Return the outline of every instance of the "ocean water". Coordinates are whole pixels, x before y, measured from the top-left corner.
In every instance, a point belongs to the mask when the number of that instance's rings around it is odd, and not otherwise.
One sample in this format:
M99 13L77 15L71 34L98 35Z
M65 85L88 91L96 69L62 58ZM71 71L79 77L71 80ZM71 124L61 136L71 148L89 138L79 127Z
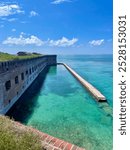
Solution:
M42 72L37 79L25 93L9 112L8 115L16 120L21 122L27 125L32 126L44 132L72 143L85 148L89 150L112 150L113 139L112 126L113 122L112 111L113 102L112 87L112 55L79 55L67 56L58 56L58 62L63 62L67 64L71 67L85 79L91 83L105 95L107 99L108 103L98 103L68 71L64 66L53 66L47 69L46 68L46 73Z

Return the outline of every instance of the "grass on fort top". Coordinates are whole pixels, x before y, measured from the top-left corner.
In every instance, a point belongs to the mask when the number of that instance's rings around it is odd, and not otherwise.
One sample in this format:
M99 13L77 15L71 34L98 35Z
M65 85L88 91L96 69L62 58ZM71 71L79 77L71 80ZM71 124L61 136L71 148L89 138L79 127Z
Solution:
M40 54L30 54L23 56L14 55L6 53L0 52L0 62L6 61L15 60L28 59L38 57L43 55Z
M41 137L39 137L35 134L30 131L28 127L19 127L15 122L4 116L1 116L0 114L0 150L45 150L42 148L42 144L40 138Z

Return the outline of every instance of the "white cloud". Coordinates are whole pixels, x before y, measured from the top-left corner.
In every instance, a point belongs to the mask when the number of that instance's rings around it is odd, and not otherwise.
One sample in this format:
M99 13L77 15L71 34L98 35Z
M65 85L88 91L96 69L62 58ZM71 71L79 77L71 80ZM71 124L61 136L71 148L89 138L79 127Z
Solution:
M33 11L30 12L30 17L37 16L39 14L37 12Z
M71 2L71 0L54 0L54 1L50 3L55 4L60 4L66 2Z
M104 43L104 39L100 39L102 40L95 40L89 41L89 44L93 46L99 46Z
M43 46L43 45L55 47L67 47L72 46L79 40L76 38L70 39L70 40L65 37L60 38L62 39L54 40L49 39L46 41L44 41L33 35L28 35L28 38L27 35L25 33L21 32L22 33L18 36L20 37L9 37L1 43L3 44L10 45L21 45L25 46L26 45L30 45ZM12 29L12 32L15 32L16 30L17 29Z
M0 17L4 17L16 14L23 13L25 12L23 11L22 11L19 5L13 4L1 4L0 7Z
M11 22L13 22L19 19L16 18L12 18L8 19L9 18L2 17L1 20Z
M26 38L22 35L25 35L21 33L19 37L18 38L12 37L8 37L4 42L3 40L2 44L13 45L32 45L41 46L45 43L37 37L33 35L31 35L31 36Z
M60 38L62 39L56 40L48 40L49 45L51 46L64 47L68 47L73 45L79 40L76 38L74 38L70 40L65 37Z
M15 18L11 18L7 20L10 22L13 22L19 19Z

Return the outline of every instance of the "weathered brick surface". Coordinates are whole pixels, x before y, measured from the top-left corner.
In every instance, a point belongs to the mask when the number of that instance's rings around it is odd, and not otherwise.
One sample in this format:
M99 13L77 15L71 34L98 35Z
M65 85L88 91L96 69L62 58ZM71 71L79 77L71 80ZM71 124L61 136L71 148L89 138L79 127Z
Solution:
M77 150L79 148L77 146L73 145L72 150Z
M26 90L33 82L38 76L41 72L42 71L44 71L45 75L47 72L47 68L52 65L56 65L56 55L46 55L39 57L30 59L16 60L7 61L1 62L0 60L0 114L6 114L7 112L22 95Z
M53 146L49 146L48 149L49 150L53 150Z
M58 139L53 137L53 138L49 143L49 144L54 145L58 140Z
M41 132L38 130L30 127L30 130L33 132L38 134L42 141L42 145L44 149L45 148L47 150L84 150L86 149L77 146L73 144L67 142L63 140L56 138L45 133ZM25 127L25 126L18 122L16 122L18 126L22 126Z
M53 138L52 136L48 136L45 141L47 142L45 143L49 143Z
M68 143L65 148L65 150L71 150L72 146L72 144Z
M61 140L57 140L57 142L53 145L57 147L58 147L64 142Z
M66 147L67 143L68 142L63 142L59 147L60 149L64 149Z

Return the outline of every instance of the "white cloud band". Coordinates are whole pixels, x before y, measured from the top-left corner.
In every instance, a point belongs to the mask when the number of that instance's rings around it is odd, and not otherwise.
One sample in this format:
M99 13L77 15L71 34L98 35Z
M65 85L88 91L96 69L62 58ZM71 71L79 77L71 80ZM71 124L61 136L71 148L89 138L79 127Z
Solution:
M72 46L79 40L76 38L70 39L70 40L65 37L60 38L62 39L54 40L50 40L50 39L46 41L44 41L33 35L32 35L29 37L25 38L23 33L22 32L18 38L14 37L9 37L1 43L3 44L10 45L33 45L40 46L44 45L48 46L61 47L67 47Z
M26 38L25 39L21 33L19 37L19 38L8 37L5 41L4 40L2 44L13 45L32 45L41 46L45 43L37 37L33 35L29 36L31 37Z
M99 46L104 43L104 39L100 39L102 40L95 40L89 41L89 44L93 46Z
M60 38L62 39L56 40L49 40L49 45L52 46L65 47L71 46L75 44L78 40L77 38L74 38L70 40L65 37Z
M57 4L55 5L60 4L66 2L71 2L71 0L54 0L54 1L50 3L55 4Z
M34 11L31 11L30 13L30 17L33 17L38 15L38 13Z
M7 16L16 14L20 13L24 13L24 11L22 11L19 5L14 4L6 5L8 4L4 4L0 5L0 17L6 17Z

